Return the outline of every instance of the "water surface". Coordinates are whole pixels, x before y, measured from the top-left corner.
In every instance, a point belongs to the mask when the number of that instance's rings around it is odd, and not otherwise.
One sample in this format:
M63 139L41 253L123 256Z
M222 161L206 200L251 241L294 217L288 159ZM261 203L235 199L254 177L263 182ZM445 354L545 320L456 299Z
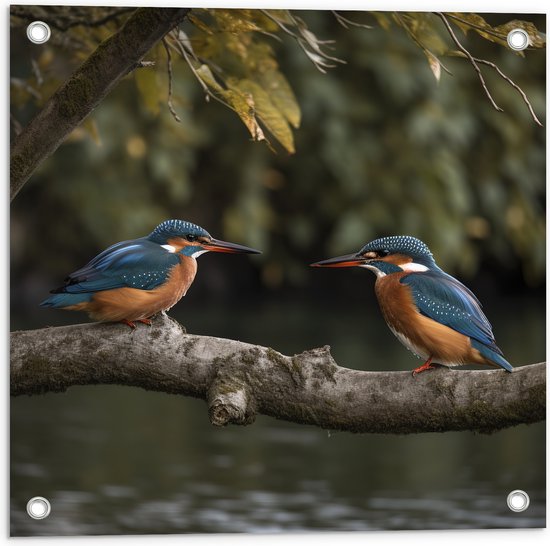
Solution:
M41 535L295 531L322 530L344 531L369 530L540 527L545 525L545 424L523 425L488 435L464 432L399 436L365 435L326 431L260 416L252 426L219 428L210 426L204 401L116 386L73 387L67 393L14 398L11 405L11 525L12 535ZM289 355L328 342L339 365L361 369L411 369L419 363L390 335L378 314L335 307L328 314L322 306L275 304L241 306L237 312L230 309L183 309L176 317L193 333L206 333L271 346ZM545 340L544 311L536 302L513 302L515 314L495 312L493 322L501 346L511 361L518 364L543 361ZM25 512L26 501L37 494L49 498L53 511L47 519L33 522ZM505 497L512 489L525 489L532 499L529 509L519 515L508 510ZM75 320L75 315L56 313L47 316L49 323ZM15 320L12 328L36 326L26 318L24 324Z

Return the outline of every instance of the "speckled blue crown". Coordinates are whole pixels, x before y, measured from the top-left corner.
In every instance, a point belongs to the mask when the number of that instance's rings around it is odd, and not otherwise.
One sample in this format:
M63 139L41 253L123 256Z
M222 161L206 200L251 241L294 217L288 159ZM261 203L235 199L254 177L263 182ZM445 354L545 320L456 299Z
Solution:
M428 266L435 265L434 257L426 244L417 238L410 236L390 236L377 239L367 244L361 249L360 254L371 251L380 251L385 250L392 254L403 254L412 257L414 261Z
M190 222L176 219L167 220L158 225L148 237L149 240L161 243L165 242L171 238L180 237L184 238L188 235L211 237L209 233L201 227Z

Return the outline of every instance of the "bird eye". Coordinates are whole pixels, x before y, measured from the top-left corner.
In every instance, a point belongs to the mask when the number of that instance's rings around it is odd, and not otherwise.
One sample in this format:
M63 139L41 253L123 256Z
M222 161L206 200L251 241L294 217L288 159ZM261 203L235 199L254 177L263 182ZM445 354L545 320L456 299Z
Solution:
M188 234L186 237L186 238L189 242L193 242L196 241L197 237L197 236L192 234Z
M384 257L390 254L390 251L386 249L384 249L377 252L380 257Z

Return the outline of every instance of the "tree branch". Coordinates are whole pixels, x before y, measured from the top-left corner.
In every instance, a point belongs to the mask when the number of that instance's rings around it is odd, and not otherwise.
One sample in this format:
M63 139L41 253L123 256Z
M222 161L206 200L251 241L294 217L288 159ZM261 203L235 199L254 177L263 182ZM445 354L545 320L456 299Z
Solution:
M489 432L523 423L531 423L545 419L545 363L517 368L510 374L500 370L482 371L460 370L455 371L442 367L413 378L410 372L366 372L337 367L327 347L310 350L294 356L285 356L272 349L231 340L187 334L177 322L166 316L158 316L150 327L142 325L131 332L127 326L114 324L86 324L11 333L11 394L16 395L64 391L73 385L118 384L200 398L207 401L211 423L218 425L252 423L258 413L294 422L318 426L326 429L382 433L406 433L460 430Z
M102 9L102 15L96 19L90 18L90 11L88 7L68 6L38 6L14 5L10 7L10 16L18 18L27 23L37 20L41 20L47 22L51 27L61 31L65 31L76 26L93 27L102 26L107 23L129 13L136 9L130 7L120 8L106 7Z
M494 63L483 59L475 58L474 59L476 62L482 64L492 67L499 75L502 78L507 82L515 89L516 89L521 96L524 102L527 106L532 117L536 124L543 128L544 126L540 121L536 115L533 108L524 91L509 77Z
M462 53L470 62L476 71L483 88L493 107L498 111L503 111L495 102L486 84L478 64L483 64L494 69L499 75L503 79L518 91L528 108L532 118L538 126L543 127L543 125L537 117L531 104L524 91L494 63L486 60L474 57L461 43L454 32L447 18L448 17L455 19L474 28L480 29L479 27L451 14L437 13L443 22L451 38ZM506 41L506 37L501 36L486 29L481 29L486 32Z
M175 26L184 19L188 12L189 8L140 8L135 11L118 32L100 44L90 56L56 92L49 100L41 111L15 139L12 146L10 167L11 183L10 191L12 200L34 171L93 110L115 86L122 78L138 66L144 55Z
M437 13L443 22L449 34L458 48L468 59L474 68L477 73L479 79L485 93L494 108L498 111L502 112L503 110L497 105L492 96L487 86L484 78L479 67L474 58L470 53L461 43L458 39L446 17L443 13Z

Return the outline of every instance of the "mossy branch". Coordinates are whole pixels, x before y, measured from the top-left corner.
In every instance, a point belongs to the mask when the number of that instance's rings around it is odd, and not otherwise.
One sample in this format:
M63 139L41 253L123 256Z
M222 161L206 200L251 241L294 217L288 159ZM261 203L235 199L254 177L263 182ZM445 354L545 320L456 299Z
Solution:
M91 55L55 93L37 115L16 137L11 148L10 173L10 196L12 200L35 170L93 110L117 84L126 75L139 65L144 55L173 28L184 19L188 12L189 8L139 8L133 13L119 31L99 45Z
M346 369L335 364L328 347L315 349L290 357L268 348L226 339L187 334L177 322L166 316L158 316L152 326L140 325L133 331L123 324L88 324L13 332L11 336L11 392L14 396L64 391L74 385L117 384L200 398L207 402L211 422L216 425L252 423L258 413L298 423L313 425L332 430L379 433L406 433L456 431L464 430L486 432L545 419L546 365L542 363L516 368L511 374L501 370L453 370L442 367L414 377L408 372L369 372Z

